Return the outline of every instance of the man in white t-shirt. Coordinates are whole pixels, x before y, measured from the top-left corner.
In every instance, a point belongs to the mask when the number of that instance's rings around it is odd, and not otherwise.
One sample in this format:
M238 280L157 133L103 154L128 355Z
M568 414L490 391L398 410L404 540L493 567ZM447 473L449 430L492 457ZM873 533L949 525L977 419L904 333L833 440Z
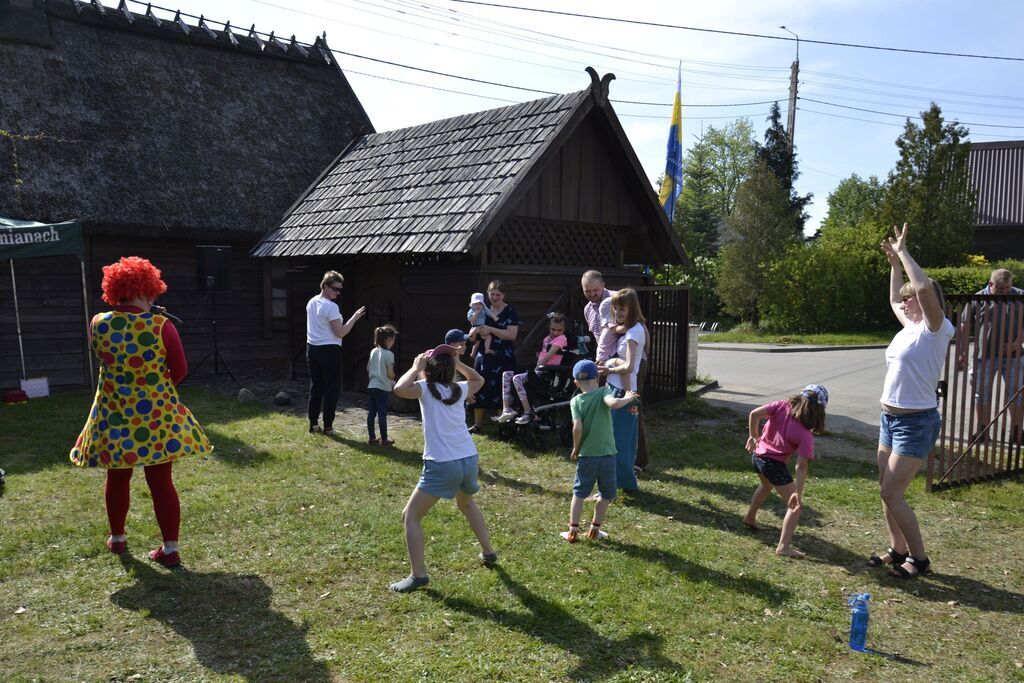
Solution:
M342 338L350 332L354 324L366 314L365 307L359 307L346 323L336 302L343 288L344 277L336 271L327 271L322 278L320 293L310 299L306 306L307 321L306 326L307 348L306 358L310 376L310 386L308 406L309 433L323 432L328 435L334 435L333 423L341 387ZM322 411L324 422L322 430L319 424L319 418Z

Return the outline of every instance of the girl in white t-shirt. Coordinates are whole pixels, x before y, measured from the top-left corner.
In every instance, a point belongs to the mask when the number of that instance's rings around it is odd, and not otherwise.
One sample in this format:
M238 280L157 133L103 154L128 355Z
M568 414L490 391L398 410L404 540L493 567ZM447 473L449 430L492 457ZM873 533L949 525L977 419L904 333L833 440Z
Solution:
M497 555L492 547L484 518L472 495L480 489L477 482L478 458L476 447L466 425L464 398L479 391L484 382L483 377L472 368L459 361L455 347L444 344L416 357L412 366L395 384L394 393L404 399L419 399L424 436L423 467L421 477L402 513L411 572L407 578L389 585L390 590L403 593L418 589L428 583L424 552L424 537L421 520L440 498L454 499L482 547L480 558L487 565L497 562ZM467 380L455 382L456 371Z
M647 344L645 321L635 289L625 288L619 290L611 297L612 315L618 325L623 326L626 331L618 339L616 355L623 362L606 363L600 367L601 373L607 376L608 384L616 389L616 397L624 396L626 391L637 389L637 378L640 361ZM634 404L611 411L617 451L616 466L618 488L628 491L638 490L635 465L638 442L638 407Z
M376 328L374 332L374 345L367 364L368 380L368 405L367 424L369 445L379 445L390 447L394 445L394 441L388 438L387 420L389 408L390 397L395 381L394 363L395 359L392 351L398 332L392 325L385 325ZM374 425L375 419L379 426L380 438L376 438Z
M905 491L929 456L939 435L942 420L937 409L936 389L955 329L945 315L941 286L926 276L907 249L908 226L904 224L902 231L894 227L895 236L882 241L881 247L890 265L889 303L902 327L886 351L887 370L882 393L878 453L880 491L890 544L883 556L873 555L867 561L869 566L892 565L890 575L901 578L911 578L927 573L930 567L917 517L905 498ZM904 284L902 271L906 272L910 282Z

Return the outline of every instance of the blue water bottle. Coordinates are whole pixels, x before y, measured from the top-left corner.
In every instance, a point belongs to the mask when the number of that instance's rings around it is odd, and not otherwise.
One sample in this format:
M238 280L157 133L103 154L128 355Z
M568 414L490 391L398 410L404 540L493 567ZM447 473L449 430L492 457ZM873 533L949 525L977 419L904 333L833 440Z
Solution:
M851 625L849 643L849 647L856 651L865 651L866 638L869 620L869 609L868 602L871 596L866 593L858 593L851 595L848 599L848 604L851 610Z

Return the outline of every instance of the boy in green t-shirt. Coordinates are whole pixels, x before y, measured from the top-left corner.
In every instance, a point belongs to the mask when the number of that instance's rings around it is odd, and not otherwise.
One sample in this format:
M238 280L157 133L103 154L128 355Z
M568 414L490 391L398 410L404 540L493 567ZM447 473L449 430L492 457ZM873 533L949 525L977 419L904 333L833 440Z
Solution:
M590 495L596 482L600 495L587 537L594 540L607 538L607 533L600 529L605 512L616 494L616 449L610 410L627 406L638 398L636 391L628 391L620 399L614 396L616 389L610 386L598 387L598 367L593 361L583 360L576 363L573 369L573 376L576 384L582 392L571 399L570 405L573 422L573 448L569 459L577 463L570 512L569 530L560 535L571 543L578 540L580 519L585 499Z

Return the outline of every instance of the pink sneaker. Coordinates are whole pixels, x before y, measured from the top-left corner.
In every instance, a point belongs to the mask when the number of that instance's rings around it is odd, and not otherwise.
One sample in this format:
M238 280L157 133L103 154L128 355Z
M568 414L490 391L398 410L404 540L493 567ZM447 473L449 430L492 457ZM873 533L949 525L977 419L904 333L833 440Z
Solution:
M167 554L161 545L161 547L148 553L148 557L153 561L158 563L166 567L171 568L178 567L181 563L179 554L177 551Z
M126 541L114 541L110 538L107 538L106 544L108 548L111 553L119 555L125 553L127 550L127 545Z

